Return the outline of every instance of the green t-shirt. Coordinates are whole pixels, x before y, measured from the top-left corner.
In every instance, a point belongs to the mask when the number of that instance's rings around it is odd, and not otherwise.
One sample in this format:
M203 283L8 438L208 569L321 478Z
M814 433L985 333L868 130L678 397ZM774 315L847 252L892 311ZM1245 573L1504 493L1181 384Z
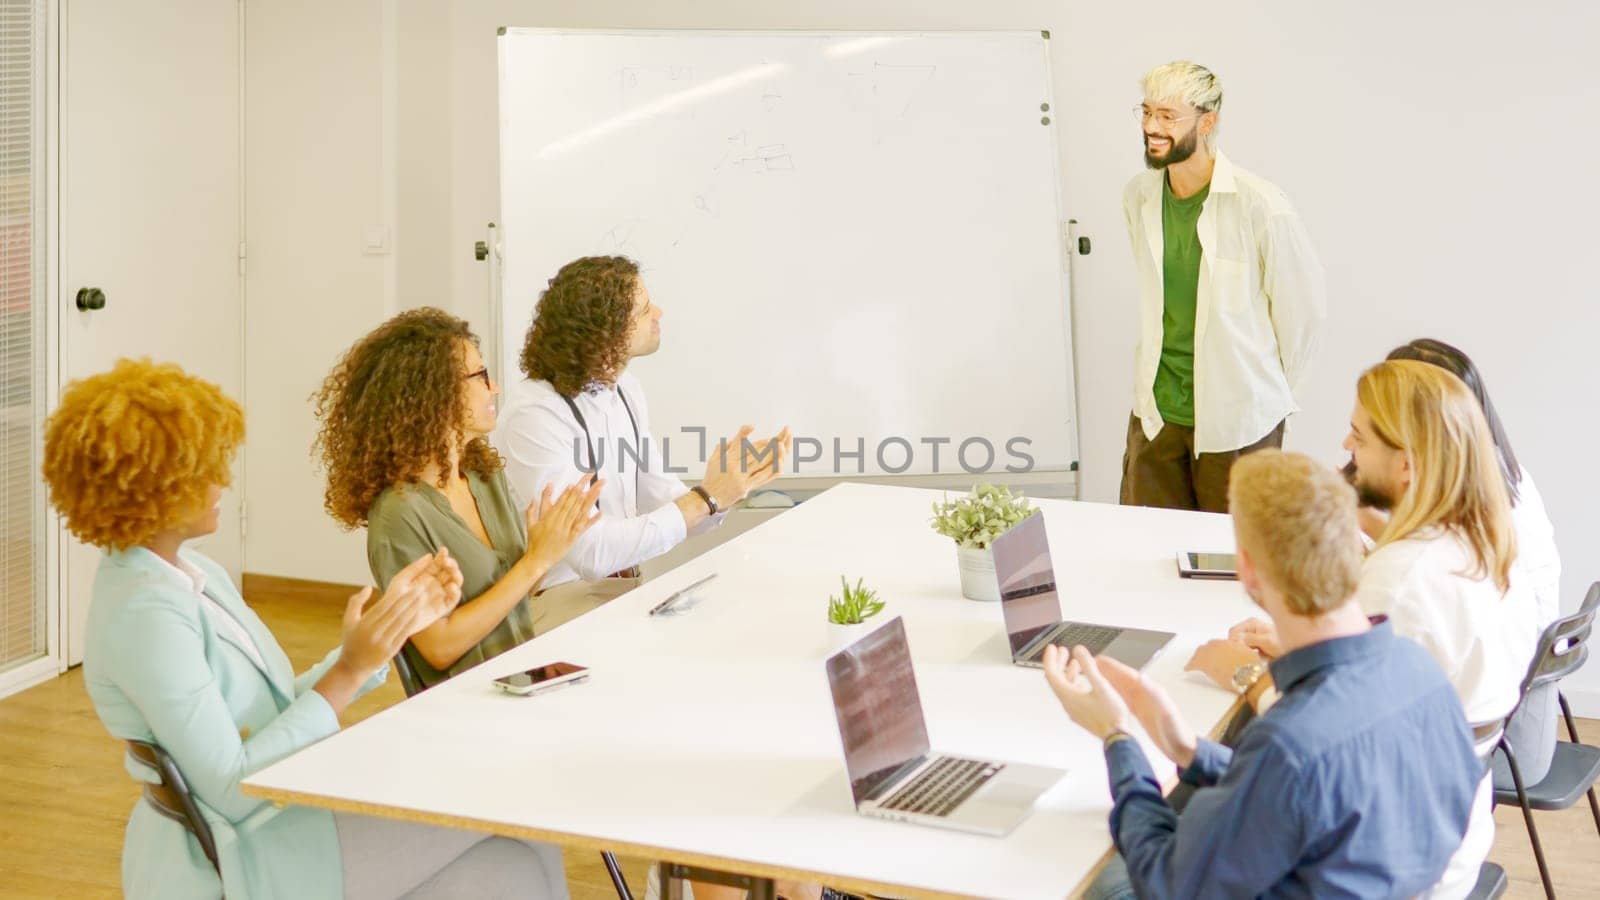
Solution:
M497 583L523 555L527 540L525 517L515 504L503 469L486 478L470 472L466 477L492 548L484 544L450 506L448 499L432 485L416 483L392 486L384 491L372 505L367 528L368 559L375 581L382 589L397 572L419 557L447 546L463 573L462 603L470 601ZM531 639L534 635L532 614L527 602L521 602L483 639L444 672L434 668L408 643L404 650L422 684L429 687Z
M1182 199L1175 197L1164 177L1162 208L1163 242L1163 290L1164 298L1162 350L1153 388L1156 405L1164 421L1188 427L1194 426L1194 346L1198 282L1202 251L1198 238L1197 221L1209 192L1209 183L1193 196Z

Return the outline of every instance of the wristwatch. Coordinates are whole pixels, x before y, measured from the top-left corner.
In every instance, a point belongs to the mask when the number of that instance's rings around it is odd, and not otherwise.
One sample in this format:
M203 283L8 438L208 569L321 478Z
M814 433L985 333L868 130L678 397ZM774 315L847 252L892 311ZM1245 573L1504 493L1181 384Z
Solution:
M710 515L715 516L720 512L720 506L711 493L701 485L697 485L691 488L691 491L699 495L706 504Z
M1106 735L1103 741L1103 749L1108 749L1113 745L1122 741L1128 740L1132 740L1132 736L1125 731L1117 729Z
M1232 677L1233 687L1241 694L1246 693L1262 676L1267 671L1268 665L1263 659L1237 667Z

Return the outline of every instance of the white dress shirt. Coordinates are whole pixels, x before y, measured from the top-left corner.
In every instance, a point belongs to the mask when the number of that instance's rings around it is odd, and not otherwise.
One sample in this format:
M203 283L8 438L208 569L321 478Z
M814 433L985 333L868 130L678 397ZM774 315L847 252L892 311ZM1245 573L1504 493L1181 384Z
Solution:
M684 520L675 503L689 488L664 466L692 470L699 448L693 435L680 436L670 457L664 461L661 442L651 437L647 401L637 378L624 372L613 387L579 394L574 400L585 421L605 485L599 498L600 520L580 536L563 561L552 568L539 585L542 590L576 580L595 581L665 553L688 536ZM564 400L548 382L523 379L513 386L497 425L493 442L506 461L508 480L521 505L539 496L546 485L553 485L556 493L581 479L590 465L584 430ZM695 528L697 533L721 523L720 515ZM635 440L629 408L638 427L639 444Z
M1197 289L1194 337L1195 453L1227 452L1254 444L1297 410L1293 395L1314 353L1317 331L1326 315L1325 274L1302 222L1281 189L1234 166L1219 152L1197 226L1202 255ZM1134 412L1140 419L1147 439L1154 439L1164 424L1152 392L1163 343L1164 292L1162 196L1165 171L1152 169L1133 178L1124 190L1124 210L1138 276L1141 329L1136 350Z
M1396 634L1407 637L1427 649L1455 687L1469 722L1475 725L1505 718L1516 702L1533 651L1532 632L1526 617L1531 607L1526 588L1513 577L1510 590L1503 594L1490 576L1471 577L1476 560L1468 544L1453 532L1439 532L1388 543L1371 553L1364 563L1357 591L1358 602L1369 615L1387 614ZM1492 778L1486 774L1476 797L1462 845L1453 856L1440 883L1427 895L1434 898L1466 897L1493 842L1494 828L1490 794ZM1480 755L1488 752L1490 746L1479 744Z

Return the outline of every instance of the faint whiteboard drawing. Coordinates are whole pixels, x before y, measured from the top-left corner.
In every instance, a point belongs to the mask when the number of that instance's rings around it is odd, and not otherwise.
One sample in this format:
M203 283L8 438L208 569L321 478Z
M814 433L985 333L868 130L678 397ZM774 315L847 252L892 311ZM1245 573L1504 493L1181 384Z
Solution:
M687 232L687 227L683 225L672 225L645 218L632 218L619 223L605 230L593 244L591 252L597 255L617 255L629 257L636 260L656 258L678 244Z

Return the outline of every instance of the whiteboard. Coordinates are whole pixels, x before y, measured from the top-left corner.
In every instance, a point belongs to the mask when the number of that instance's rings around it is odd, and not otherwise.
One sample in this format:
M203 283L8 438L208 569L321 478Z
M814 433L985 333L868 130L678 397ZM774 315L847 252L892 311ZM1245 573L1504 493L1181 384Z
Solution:
M1077 461L1070 313L1046 36L1037 31L834 33L505 29L500 38L501 240L499 342L508 384L522 380L515 364L540 292L562 264L584 255L621 254L637 260L654 301L663 310L661 351L629 366L647 390L654 435L669 438L670 464L700 474L698 434L730 435L748 421L763 435L787 423L796 435L797 474L808 477L1067 470Z

